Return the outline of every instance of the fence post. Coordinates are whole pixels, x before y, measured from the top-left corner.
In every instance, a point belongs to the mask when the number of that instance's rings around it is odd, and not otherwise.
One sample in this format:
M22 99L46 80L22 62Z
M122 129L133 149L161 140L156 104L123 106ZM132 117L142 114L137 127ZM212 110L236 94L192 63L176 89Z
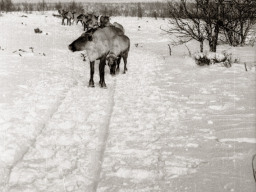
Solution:
M170 44L168 44L169 50L170 57L172 54L172 52Z

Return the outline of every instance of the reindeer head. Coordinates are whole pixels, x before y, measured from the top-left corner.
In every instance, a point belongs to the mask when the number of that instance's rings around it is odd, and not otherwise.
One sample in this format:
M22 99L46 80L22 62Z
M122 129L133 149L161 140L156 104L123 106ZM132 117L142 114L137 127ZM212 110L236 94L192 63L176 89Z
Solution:
M83 33L79 38L74 41L68 46L69 50L73 51L71 52L81 51L85 49L85 45L88 44L86 43L93 40L92 34L90 33Z
M111 75L115 75L116 65L117 56L113 53L109 53L106 58L108 63L108 65L110 69L110 73Z

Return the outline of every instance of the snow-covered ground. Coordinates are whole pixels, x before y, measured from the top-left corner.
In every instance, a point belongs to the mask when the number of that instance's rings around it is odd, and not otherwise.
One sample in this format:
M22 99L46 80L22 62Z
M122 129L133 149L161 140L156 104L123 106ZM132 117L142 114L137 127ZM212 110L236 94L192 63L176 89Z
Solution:
M60 19L52 17L50 12L46 15L30 14L26 17L21 17L22 13L4 14L0 19L0 83L1 87L0 98L0 192L83 192L98 191L113 192L117 191L146 192L152 191L171 192L223 192L254 192L256 188L252 172L251 159L256 150L256 137L255 133L256 119L255 104L256 92L255 66L245 71L244 62L251 64L256 63L255 47L246 47L230 49L241 61L230 68L214 65L207 67L198 67L188 53L185 46L174 47L172 56L169 56L168 44L170 39L158 28L167 24L168 20L162 20L115 17L110 21L122 23L132 44L128 61L128 71L125 75L121 73L114 77L110 76L108 67L106 67L106 79L107 89L102 89L98 86L88 89L89 73L88 61L84 62L80 53L71 53L66 47L83 32L81 25L62 26ZM191 51L198 51L198 43L192 42L187 45ZM39 27L43 34L35 34L34 29ZM95 82L100 78L96 69ZM218 50L228 49L227 46L220 46Z

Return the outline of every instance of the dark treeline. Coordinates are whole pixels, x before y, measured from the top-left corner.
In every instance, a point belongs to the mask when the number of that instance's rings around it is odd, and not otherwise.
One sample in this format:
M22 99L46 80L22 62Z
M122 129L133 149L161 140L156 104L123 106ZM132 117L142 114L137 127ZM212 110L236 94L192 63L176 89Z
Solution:
M174 14L176 14L181 18L187 19L188 17L181 1L175 1L169 0L162 2L149 2L127 3L95 3L93 2L89 3L76 2L72 1L63 3L62 2L52 3L46 3L42 0L38 3L30 3L26 2L26 0L22 3L12 3L12 0L0 0L0 11L10 12L11 11L21 11L25 12L38 11L51 11L55 10L62 9L69 11L74 11L84 13L92 12L98 15L119 16L148 17L152 17L159 18L157 17L166 18L172 18L173 16L172 12L178 12ZM186 8L188 12L194 13L196 9L196 2L186 2ZM198 13L188 16L199 19L205 16L204 13L196 12ZM229 7L222 10L229 19L229 15L234 19L232 16L233 12L230 12ZM213 1L209 0L210 4L214 7L216 3ZM249 1L253 1L251 0L233 0L238 2ZM216 15L211 15L212 17L216 17Z
M92 12L99 15L120 16L128 16L151 17L160 17L162 18L169 17L168 2L152 2L130 3L84 3L80 2L78 3L74 2L64 3L60 2L54 3L46 3L42 1L38 3L30 3L26 2L13 4L11 0L0 0L0 11L10 12L11 11L22 11L28 13L32 11L50 11L54 10L63 9L67 10L87 13L88 12Z
M51 3L46 3L42 0L41 2L35 3L29 3L25 1L22 3L12 3L12 0L0 0L0 11L10 12L13 11L22 11L28 13L34 11L51 11L60 9L64 9L70 11L74 11L83 13L92 12L99 15L118 16L122 16L145 17L150 17L159 18L157 17L165 18L170 17L170 4L180 7L179 12L180 17L186 17L183 9L179 2L171 2L173 1L165 2L148 2L126 3L98 3L90 2L86 3L78 2L74 2L74 1L62 3L63 2ZM189 3L188 9L193 9L195 5L193 3Z

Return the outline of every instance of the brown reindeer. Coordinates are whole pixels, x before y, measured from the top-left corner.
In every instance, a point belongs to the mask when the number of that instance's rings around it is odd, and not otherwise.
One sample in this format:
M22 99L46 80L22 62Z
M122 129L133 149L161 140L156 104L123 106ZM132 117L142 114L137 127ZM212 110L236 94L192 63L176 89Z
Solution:
M110 47L110 51L107 57L108 64L110 68L110 73L114 75L116 70L119 71L119 65L122 58L123 58L124 64L124 73L123 71L124 75L128 69L127 68L127 60L130 47L130 39L125 35L116 35L113 39ZM117 65L117 69L116 67Z
M122 32L119 28L113 27L106 27L104 28L97 28L95 32L82 34L79 38L74 41L69 45L69 49L74 52L86 50L88 57L90 61L90 78L89 85L90 87L94 87L94 82L93 78L94 74L94 65L96 60L100 60L99 67L100 82L99 83L101 87L106 87L106 85L104 77L104 73L106 61L106 58L111 49L112 42L115 36L118 35L124 35L123 30Z
M73 21L72 24L76 23L77 25L80 21L81 25L83 20L84 14L82 13L76 13L75 11L73 12L72 13L73 16L72 17Z
M83 19L84 31L86 31L92 28L97 28L99 26L98 21L98 16L96 16L93 14L87 14Z
M98 17L98 21L99 25L101 28L106 27L112 25L110 24L110 20L109 16L102 16L102 15Z
M62 25L65 25L65 18L67 21L67 25L71 25L71 20L73 17L72 13L69 11L62 10L58 10L59 13L62 17Z

